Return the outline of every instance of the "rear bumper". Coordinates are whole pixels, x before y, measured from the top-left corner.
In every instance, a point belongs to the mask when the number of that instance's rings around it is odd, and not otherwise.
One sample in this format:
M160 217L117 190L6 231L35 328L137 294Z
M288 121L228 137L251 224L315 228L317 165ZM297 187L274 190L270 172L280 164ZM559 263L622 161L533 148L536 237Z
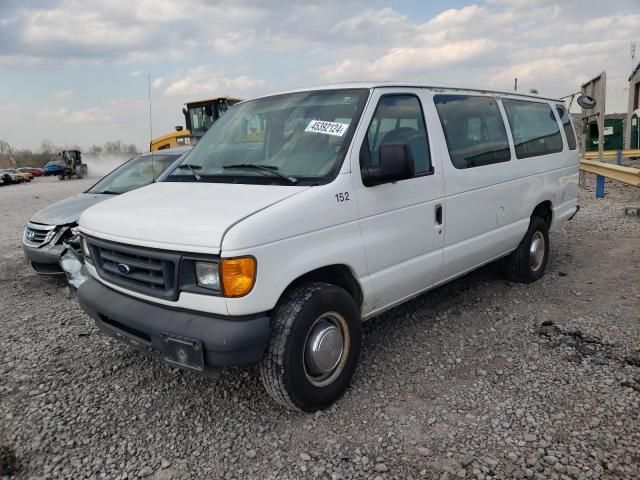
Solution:
M115 291L105 286L90 276L78 289L78 298L82 307L95 321L99 329L108 335L121 340L156 356L162 356L162 342L165 334L174 335L202 341L205 373L214 373L224 367L254 364L260 361L268 343L270 334L270 318L265 314L242 317L231 317L213 316L200 312L176 310L142 301Z

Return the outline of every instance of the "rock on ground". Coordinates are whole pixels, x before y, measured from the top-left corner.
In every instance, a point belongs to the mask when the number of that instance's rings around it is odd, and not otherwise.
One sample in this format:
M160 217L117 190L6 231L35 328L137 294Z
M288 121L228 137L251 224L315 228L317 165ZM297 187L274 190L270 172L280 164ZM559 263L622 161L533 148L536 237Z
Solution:
M99 334L62 282L36 276L23 261L20 243L24 223L35 210L86 188L92 182L37 179L30 184L0 188L0 443L16 454L16 478L68 479L91 478L118 479L220 478L225 479L430 479L449 478L506 479L517 478L640 479L640 220L622 215L622 206L640 203L640 189L608 183L608 198L595 201L591 182L580 192L582 209L572 222L551 233L551 256L546 277L531 285L508 283L495 263L414 300L364 324L364 351L351 388L340 402L318 416L284 411L266 396L254 368L228 370L218 382L172 368Z

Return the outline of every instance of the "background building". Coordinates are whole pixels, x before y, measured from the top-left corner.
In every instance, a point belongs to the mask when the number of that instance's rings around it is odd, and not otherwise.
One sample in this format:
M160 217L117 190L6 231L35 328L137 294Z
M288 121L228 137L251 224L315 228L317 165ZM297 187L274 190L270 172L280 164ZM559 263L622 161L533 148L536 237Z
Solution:
M628 100L627 117L625 133L625 147L635 149L640 148L640 107L639 103L640 99L640 62L635 68L629 78Z

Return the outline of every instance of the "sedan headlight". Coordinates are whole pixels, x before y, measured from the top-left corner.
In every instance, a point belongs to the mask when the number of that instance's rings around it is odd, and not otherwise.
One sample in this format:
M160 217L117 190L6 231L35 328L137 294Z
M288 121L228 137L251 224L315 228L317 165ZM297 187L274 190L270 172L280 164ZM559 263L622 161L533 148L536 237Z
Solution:
M199 287L220 291L220 281L218 263L216 262L210 262L196 261L195 263L196 279Z

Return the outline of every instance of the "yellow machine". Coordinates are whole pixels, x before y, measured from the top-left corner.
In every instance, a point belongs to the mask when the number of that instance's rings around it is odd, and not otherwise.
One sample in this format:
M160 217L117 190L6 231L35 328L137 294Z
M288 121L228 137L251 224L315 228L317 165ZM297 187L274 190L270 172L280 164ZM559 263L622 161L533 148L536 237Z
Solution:
M184 130L182 126L177 126L175 131L158 137L152 140L150 144L150 151L155 151L183 146L192 145L192 138L191 134L188 130Z
M216 98L187 102L183 110L186 126L185 130L182 126L177 126L175 131L161 136L154 139L150 142L150 150L154 151L188 145L194 145L197 141L211 126L221 116L227 111L229 107L241 101L240 99L225 97Z

